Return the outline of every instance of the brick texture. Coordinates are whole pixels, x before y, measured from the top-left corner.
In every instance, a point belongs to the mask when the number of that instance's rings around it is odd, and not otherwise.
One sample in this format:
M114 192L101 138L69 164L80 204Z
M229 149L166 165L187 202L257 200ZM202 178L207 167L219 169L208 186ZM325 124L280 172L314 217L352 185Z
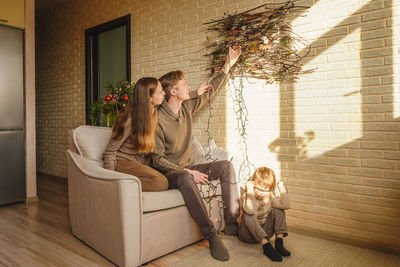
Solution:
M400 5L398 0L347 1L325 1L310 0L302 2L310 9L292 20L294 31L302 35L311 46L310 54L304 59L305 69L316 69L313 73L300 77L297 83L267 85L261 81L244 81L244 95L249 112L247 134L249 160L256 166L270 166L288 184L293 206L288 212L288 226L304 227L370 243L378 242L389 248L400 250L400 109L400 82L399 78L400 46ZM37 167L40 172L66 177L67 130L85 124L85 43L84 30L130 13L131 19L132 80L136 80L143 76L159 76L171 70L182 69L193 90L208 77L206 60L201 50L206 39L204 22L221 17L226 12L235 13L259 6L263 1L215 0L137 1L71 0L58 6L49 13L37 18L37 96ZM241 154L236 128L237 124L232 98L237 81L232 81L211 102L213 117L210 131L217 143L237 155ZM207 124L209 108L205 107L195 116L194 133L204 145L207 139L204 128Z

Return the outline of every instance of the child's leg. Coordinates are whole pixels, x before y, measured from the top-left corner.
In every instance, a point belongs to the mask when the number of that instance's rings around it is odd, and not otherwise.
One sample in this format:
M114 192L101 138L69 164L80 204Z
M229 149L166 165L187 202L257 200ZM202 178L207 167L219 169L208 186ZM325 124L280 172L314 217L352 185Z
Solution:
M291 252L286 249L283 244L283 239L283 235L281 235L282 237L277 237L275 241L275 248L277 252L281 255L285 257L291 255Z
M268 241L266 233L259 223L257 219L256 215L250 215L245 213L241 224L239 228L239 239L244 242L249 243L255 243L260 242L263 247L264 255L266 255L270 260L275 261L282 261L282 257L279 255Z
M238 231L239 237L240 240L246 243L259 243L266 236L265 232L258 222L256 216L257 215L250 215L245 213L244 215Z
M274 234L276 235L275 246L276 251L278 251L280 255L285 256L289 256L291 255L290 251L286 250L286 249L283 244L283 237L285 237L289 234L287 233L286 220L285 211L280 209L273 209L267 218L265 224L264 222L263 228L266 232L267 234L267 238L271 238Z

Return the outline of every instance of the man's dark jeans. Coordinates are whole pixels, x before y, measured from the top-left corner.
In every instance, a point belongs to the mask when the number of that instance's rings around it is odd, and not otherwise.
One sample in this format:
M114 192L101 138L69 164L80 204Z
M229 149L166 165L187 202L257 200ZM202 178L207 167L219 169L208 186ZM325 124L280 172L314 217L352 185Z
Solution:
M229 224L236 223L239 213L239 199L235 172L232 164L230 161L224 160L225 161L220 161L196 165L187 168L198 171L208 175L208 180L220 179L222 197L224 204L224 214L225 224ZM169 182L169 185L168 189L179 189L183 196L186 205L191 215L197 223L205 240L211 238L216 232L216 230L208 215L206 208L200 193L193 179L192 175L185 171L176 171L165 174Z

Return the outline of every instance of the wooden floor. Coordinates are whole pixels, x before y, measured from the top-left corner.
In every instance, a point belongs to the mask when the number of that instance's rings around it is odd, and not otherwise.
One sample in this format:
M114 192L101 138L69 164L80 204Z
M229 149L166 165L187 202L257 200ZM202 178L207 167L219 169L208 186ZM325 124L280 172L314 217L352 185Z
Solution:
M52 177L44 175L38 175L38 188L39 202L28 204L23 203L0 206L0 266L114 266L112 263L72 235L69 222L68 205L67 180L62 178ZM183 259L187 260L191 256L208 246L208 241L201 241L192 245L179 250L160 258L146 264L148 267L159 266L168 266ZM308 258L310 253L304 253L300 256ZM332 242L334 248L338 243ZM371 250L371 253L378 253ZM400 259L396 261L400 263Z
M62 178L52 177L44 175L38 175L38 190L39 202L28 204L22 203L0 206L0 266L104 266L113 266L115 265L89 247L84 243L72 235L69 222L68 205L67 180ZM167 266L206 247L208 242L202 241L153 261L146 265L150 267L155 266Z

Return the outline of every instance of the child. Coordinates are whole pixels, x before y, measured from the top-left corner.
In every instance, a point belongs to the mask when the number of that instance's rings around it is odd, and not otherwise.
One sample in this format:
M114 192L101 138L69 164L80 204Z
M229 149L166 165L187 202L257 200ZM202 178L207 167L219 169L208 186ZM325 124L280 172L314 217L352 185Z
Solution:
M276 178L274 172L270 169L266 167L260 167L255 172L251 178L246 183L246 189L241 195L240 201L241 211L238 219L239 227L239 239L244 242L249 243L255 243L260 242L263 248L264 254L272 261L282 261L282 256L290 256L291 253L283 247L283 237L287 236L286 222L285 217L285 210L290 208L290 205L285 185L281 182L276 185ZM274 234L276 235L275 248L268 242Z

